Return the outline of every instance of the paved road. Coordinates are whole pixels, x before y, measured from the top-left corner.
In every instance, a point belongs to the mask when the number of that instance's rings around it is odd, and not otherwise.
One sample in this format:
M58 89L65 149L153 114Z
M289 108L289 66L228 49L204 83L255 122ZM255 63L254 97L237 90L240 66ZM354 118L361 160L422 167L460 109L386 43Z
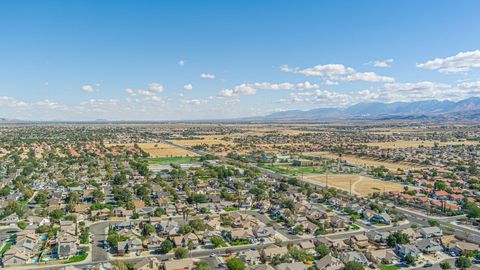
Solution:
M110 258L107 252L99 246L100 241L105 240L106 234L106 229L109 225L120 221L107 221L105 222L97 223L91 226L91 231L93 235L92 262L76 264L76 266L88 266L110 261L116 258ZM239 246L210 250L195 250L190 253L190 257L201 258L205 258L212 254L221 255L232 252L236 252L253 248L261 249L272 244L258 244ZM290 239L283 242L282 245L297 244L303 241L323 237L327 237L331 239L344 239L361 232L353 231L324 236L320 236L307 238L301 238L291 235L286 232L277 224L275 228ZM449 224L450 220L446 219L438 221L443 225L453 226L460 229L455 230L455 235L467 238L475 242L480 241L480 237L476 231L469 232L469 230ZM414 211L400 209L408 218L412 222L423 225L428 225L428 221L424 214ZM264 174L281 179L285 179L290 177L276 173L264 168L259 167L253 164L248 165L257 168ZM368 226L368 229L372 229L381 232L407 228L411 225L408 224L392 228L392 227L373 228L372 226ZM206 152L197 150L193 150L186 147L168 142L164 142L202 155L209 154ZM173 258L173 254L168 254L164 255L150 255L163 260L167 260ZM45 267L34 267L37 269L63 269L65 266L47 266ZM142 257L136 257L132 258L117 258L125 261L136 262L142 259ZM266 223L272 221L265 216L255 213L257 218ZM221 160L228 161L232 161L225 157L220 157ZM436 265L431 269L437 269L438 265Z
M450 222L459 218L447 218L437 219L433 217L433 219L437 220L441 225L455 229L451 232L457 237L461 239L470 241L480 245L480 233L475 230L461 227L450 223ZM429 225L428 221L430 218L426 215L417 211L412 210L399 207L396 208L405 215L412 222L426 226Z
M454 229L453 233L456 237L473 242L480 245L480 232L477 230L465 228L451 223L451 222L459 219L465 215L461 216L436 218L441 225L452 228ZM401 208L398 209L407 216L410 221L421 225L428 226L428 220L429 216L419 211ZM249 163L248 166L254 167L258 169L263 173L268 175L274 177L281 179L286 179L290 176L280 174L264 168L258 166L254 164ZM165 142L174 146L182 148L187 150L196 152L197 154L204 155L209 153L203 151L193 150L187 147L176 144L169 142ZM225 157L220 156L219 159L226 161L235 161ZM317 187L321 187L323 186L309 182L305 182Z
M110 224L114 224L115 223L107 222L103 222L99 223L96 223L90 226L90 231L92 235L92 250L91 252L92 256L92 260L93 262L100 261L104 261L109 259L109 255L107 251L103 248L103 243L106 239L107 238L108 228Z

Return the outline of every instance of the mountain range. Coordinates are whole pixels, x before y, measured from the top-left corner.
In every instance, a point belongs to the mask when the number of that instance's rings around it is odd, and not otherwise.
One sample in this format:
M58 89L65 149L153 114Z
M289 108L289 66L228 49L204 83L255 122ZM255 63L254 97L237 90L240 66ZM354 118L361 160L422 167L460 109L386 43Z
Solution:
M406 119L419 120L424 119L439 120L446 119L467 121L470 120L480 120L480 98L476 97L471 97L457 102L451 101L430 100L410 102L396 102L390 103L374 102L360 103L344 108L321 108L304 111L300 110L295 110L276 112L260 118L261 120L268 121L302 121L354 119L377 120L400 119Z

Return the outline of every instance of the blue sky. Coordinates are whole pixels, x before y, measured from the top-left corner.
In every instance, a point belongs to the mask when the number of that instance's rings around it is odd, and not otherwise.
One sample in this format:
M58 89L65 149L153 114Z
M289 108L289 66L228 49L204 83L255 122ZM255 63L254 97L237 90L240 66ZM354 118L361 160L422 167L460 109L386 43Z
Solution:
M348 106L360 102L378 101L387 102L438 99L457 100L472 96L480 96L480 15L480 1L466 1L250 1L20 1L0 2L0 117L35 120L91 120L95 119L130 120L178 120L231 118L260 115L282 110Z

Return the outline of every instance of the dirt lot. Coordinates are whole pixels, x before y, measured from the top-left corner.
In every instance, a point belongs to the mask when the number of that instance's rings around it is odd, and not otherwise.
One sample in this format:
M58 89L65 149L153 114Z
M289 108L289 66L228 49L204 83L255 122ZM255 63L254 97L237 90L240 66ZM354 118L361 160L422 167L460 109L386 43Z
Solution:
M372 143L368 143L365 145L372 146L377 146L380 148L386 149L403 148L409 148L411 147L416 148L423 145L423 146L428 147L433 147L436 142L439 146L450 145L472 145L479 144L479 142L473 141L452 141L448 142L432 141L396 141L394 142L384 142Z
M352 186L352 193L362 196L366 196L374 192L380 192L399 191L403 191L405 185L395 182L389 182L376 179L367 176L351 175L328 175L328 186L336 187L343 190L350 191L350 183ZM326 181L326 175L305 175L303 178L304 181L321 185L325 187Z
M154 158L165 157L169 157L198 156L195 153L176 147L169 144L161 143L138 143L139 147L146 152L150 154L150 157ZM122 144L125 145L133 145L131 144ZM115 144L110 144L113 145Z
M341 158L339 155L327 152L314 152L310 153L306 153L306 155L334 159L339 158L353 164L371 166L384 166L390 170L396 171L399 168L403 170L414 169L420 168L420 166L403 163L397 163L381 161L374 160L362 158L357 157L353 156L342 155Z
M212 145L217 144L229 145L233 145L233 142L229 141L222 140L222 136L204 136L203 139L182 140L173 140L171 141L172 143L189 147L202 144Z

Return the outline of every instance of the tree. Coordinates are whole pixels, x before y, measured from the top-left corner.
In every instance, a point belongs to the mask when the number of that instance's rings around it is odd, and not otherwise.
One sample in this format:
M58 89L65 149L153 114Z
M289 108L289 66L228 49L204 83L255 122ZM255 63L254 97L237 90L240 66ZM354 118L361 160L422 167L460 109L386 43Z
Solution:
M314 257L306 251L306 250L295 247L291 247L288 251L290 255L294 260L299 261L306 263L314 260Z
M294 230L295 234L303 234L305 230L303 226L302 225L298 225L296 226L295 226L293 230Z
M156 231L154 226L152 224L148 223L147 222L144 226L144 235L149 236L147 235L151 235Z
M323 244L317 245L315 249L318 254L320 258L322 258L329 254L330 253L330 249L325 245Z
M154 212L154 216L159 217L166 214L166 212L165 208L163 208L157 207Z
M348 262L345 266L344 270L364 270L364 266L361 263L357 262Z
M429 219L428 222L430 226L439 226L440 224L437 220L433 219Z
M472 263L470 259L466 257L462 256L455 261L455 266L459 268L460 269L466 269L470 267L471 267Z
M467 203L465 206L467 210L467 217L470 218L475 219L480 218L480 207L473 203Z
M437 180L434 184L434 189L437 190L444 190L446 189L446 185L445 182L441 181L442 180Z
M217 249L217 247L224 247L226 246L225 242L223 238L219 236L213 236L212 238L211 236L211 241Z
M160 245L160 247L158 251L159 253L164 254L168 253L171 249L172 250L174 245L173 244L170 240L167 240L163 241Z
M226 264L228 270L245 270L245 263L240 260L241 259L235 258L231 258L233 259L229 259Z
M188 258L187 257L189 252L188 249L187 249L180 247L175 249L175 258L180 259Z
M195 220L191 220L189 223L189 224L192 228L194 230L198 232L199 231L204 231L206 227L205 221L201 219L197 219Z
M387 238L387 245L390 247L394 247L398 244L407 244L409 243L409 239L407 234L399 232L392 232Z
M204 261L200 261L195 263L196 269L197 270L209 270L209 266L207 262Z
M441 262L440 265L441 269L447 270L445 269L451 269L451 266L449 262L447 261L443 261L445 262Z
M405 259L405 262L409 265L414 265L416 261L416 258L410 254L407 254L404 259Z

